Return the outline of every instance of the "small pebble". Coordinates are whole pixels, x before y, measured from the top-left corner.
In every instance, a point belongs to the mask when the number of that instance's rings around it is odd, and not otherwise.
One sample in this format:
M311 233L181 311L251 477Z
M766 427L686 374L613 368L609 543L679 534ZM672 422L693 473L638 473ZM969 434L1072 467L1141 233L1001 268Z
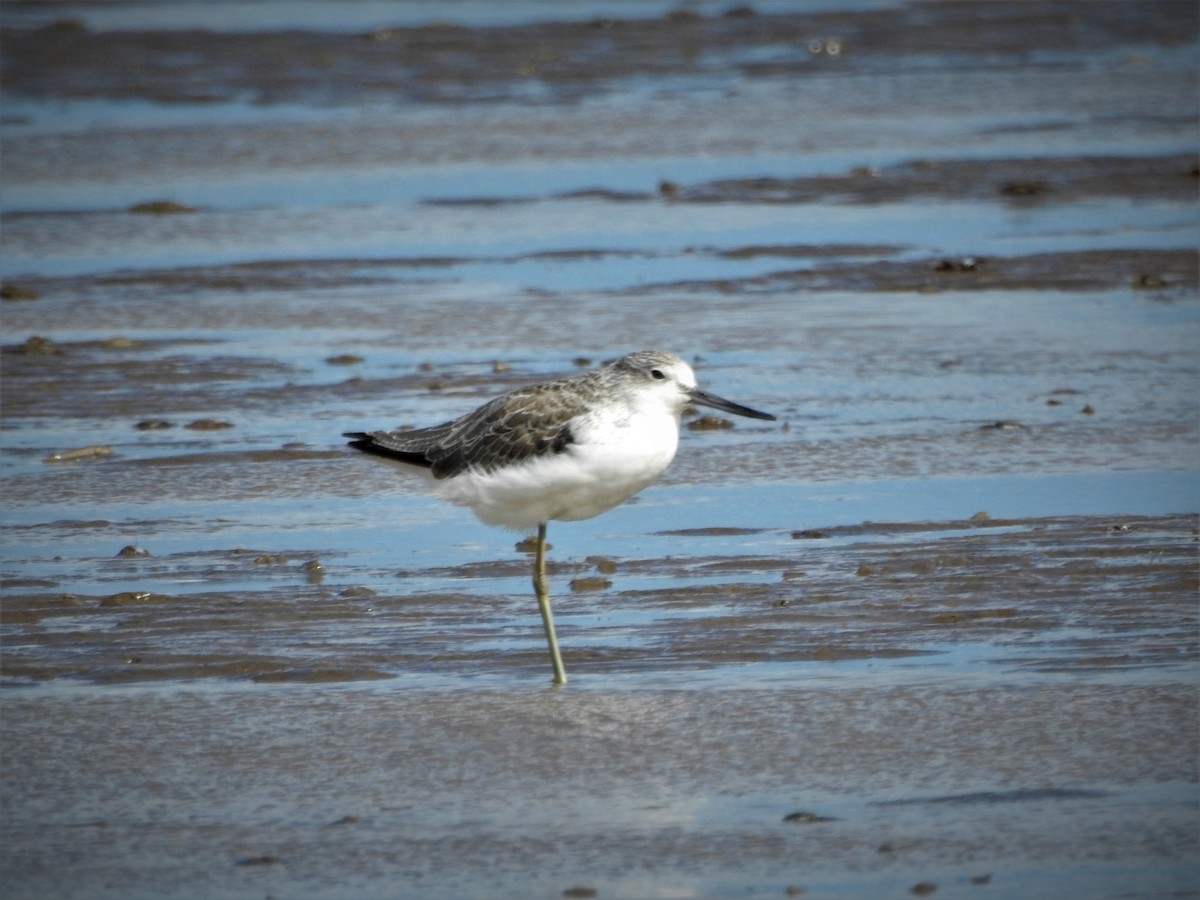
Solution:
M616 562L610 559L604 558L589 557L587 561L593 563L597 572L604 575L614 574L617 570L617 566Z
M933 883L924 881L916 884L910 889L911 893L917 896L924 896L937 892L937 885Z
M734 425L732 421L720 417L712 416L703 416L689 422L687 426L689 430L696 431L706 431L732 429Z
M579 885L567 888L562 892L562 896L568 898L573 898L573 900L585 900L585 898L594 898L598 896L597 890L589 886Z
M605 590L612 586L612 582L606 578L594 577L584 577L571 580L569 584L570 588L573 592L583 592Z
M0 300L12 301L31 300L35 300L39 298L39 294L36 290L19 285L6 283L0 286Z
M63 355L64 351L52 340L38 335L32 335L14 351L22 355Z
M1155 274L1141 274L1134 279L1131 286L1136 289L1160 289L1168 287L1168 282L1160 276Z
M199 419L191 422L183 427L193 430L218 430L232 428L235 426L231 423L213 419Z
M183 213L191 213L196 212L196 208L170 200L159 200L135 204L128 209L129 213L142 214L161 215Z
M989 430L1028 430L1027 426L1014 420L998 420L994 422L985 424L980 426L980 430L988 431Z
M1037 196L1047 192L1048 186L1045 182L1036 180L1029 180L1027 181L1020 181L1008 182L1000 187L1000 192L1006 196L1023 197Z
M122 558L129 558L148 557L152 555L147 550L131 545L126 545L115 556Z
M103 445L94 445L55 453L43 459L45 463L56 463L108 457L114 455L111 447Z
M355 354L342 354L326 358L325 362L330 365L354 365L364 362L364 358Z
M783 822L805 824L824 823L837 821L837 818L822 816L809 811L799 811L788 814L783 817Z
M268 854L264 854L259 856L243 858L238 860L237 864L243 866L249 866L270 865L279 862L278 858Z
M175 426L170 421L159 419L148 419L139 421L135 426L136 429L144 431L149 430L157 430L168 429Z
M104 598L98 603L101 608L111 608L165 601L169 598L165 595L155 594L151 592L129 592L117 593Z
M964 257L960 259L944 259L935 264L934 271L943 272L974 272L978 270L983 263L983 260L973 257Z

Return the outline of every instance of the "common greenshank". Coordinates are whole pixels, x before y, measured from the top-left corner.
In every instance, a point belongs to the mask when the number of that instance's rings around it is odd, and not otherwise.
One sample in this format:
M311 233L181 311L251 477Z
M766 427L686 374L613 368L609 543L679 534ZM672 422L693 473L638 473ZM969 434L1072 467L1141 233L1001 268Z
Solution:
M424 469L432 476L435 495L473 510L482 522L523 531L537 526L533 582L550 651L555 684L567 681L554 626L545 567L547 521L573 521L594 517L624 502L654 481L671 463L678 445L681 414L690 403L754 419L775 420L774 416L699 390L692 368L680 357L663 351L642 351L627 355L591 372L513 390L450 422L423 429L345 433L352 448Z

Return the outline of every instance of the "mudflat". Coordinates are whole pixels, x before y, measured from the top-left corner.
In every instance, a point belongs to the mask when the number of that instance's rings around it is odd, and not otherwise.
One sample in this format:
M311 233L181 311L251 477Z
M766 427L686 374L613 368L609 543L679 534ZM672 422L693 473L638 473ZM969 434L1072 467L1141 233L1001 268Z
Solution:
M134 16L121 6L7 4L0 27L6 91L0 126L0 375L0 876L12 898L369 897L1193 897L1200 882L1197 682L1200 393L1197 14L1195 3L870 3L798 13L790 4L408 4L222 5L174 2ZM418 479L344 448L342 430L440 423L508 389L653 346L684 354L706 388L779 415L779 423L685 420L678 457L659 484L597 520L550 525L550 576L569 686L553 688L521 539L430 499Z

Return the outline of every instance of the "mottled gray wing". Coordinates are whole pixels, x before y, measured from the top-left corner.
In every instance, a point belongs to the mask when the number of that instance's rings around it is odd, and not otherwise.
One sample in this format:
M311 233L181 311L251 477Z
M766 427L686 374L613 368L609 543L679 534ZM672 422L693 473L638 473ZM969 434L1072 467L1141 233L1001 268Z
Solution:
M352 433L345 435L354 439L350 445L366 452L428 467L436 478L449 478L468 469L489 472L526 459L564 451L574 440L570 427L570 421L588 410L579 389L579 378L567 382L553 382L520 389L501 396L470 413L448 423L425 429L391 432Z
M351 439L349 446L369 454L400 461L421 467L432 468L433 462L427 455L428 450L435 446L439 437L445 433L452 423L424 429L400 431L348 432L342 435Z

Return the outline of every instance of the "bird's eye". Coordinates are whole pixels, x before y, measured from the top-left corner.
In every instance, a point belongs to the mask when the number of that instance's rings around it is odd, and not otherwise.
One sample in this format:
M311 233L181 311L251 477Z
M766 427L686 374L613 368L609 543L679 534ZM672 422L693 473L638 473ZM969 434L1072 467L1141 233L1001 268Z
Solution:
M661 381L665 379L666 375L659 369L652 369L650 372L651 377L655 380Z

